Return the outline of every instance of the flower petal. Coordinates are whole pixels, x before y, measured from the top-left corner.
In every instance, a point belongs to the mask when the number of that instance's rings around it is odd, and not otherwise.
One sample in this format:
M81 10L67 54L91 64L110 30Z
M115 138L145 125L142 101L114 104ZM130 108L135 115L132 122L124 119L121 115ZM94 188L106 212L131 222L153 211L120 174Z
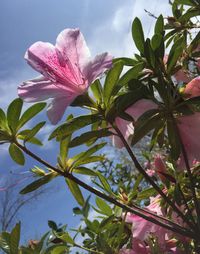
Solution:
M24 101L29 102L34 102L41 101L61 95L63 95L63 90L59 89L55 84L46 78L42 76L39 77L31 80L29 80L24 82L19 86L18 87L18 94Z
M112 59L113 57L107 53L102 53L104 54L98 55L93 59L93 60L86 64L84 68L83 69L83 73L85 77L88 81L88 85L89 85L96 79L102 75L106 70L111 68L112 66Z
M77 82L78 84L82 84L84 80L81 71L81 66L85 65L89 60L90 56L90 52L87 46L84 38L82 34L79 29L64 29L58 36L56 42L56 47L61 53L63 57L66 62L73 70L76 75Z
M62 117L66 109L72 102L75 98L74 96L70 95L63 97L58 97L52 100L48 107L47 112L48 117L52 124L57 124L59 120L61 120Z
M197 77L195 78L187 84L184 90L184 94L188 95L188 97L193 97L200 96L200 77Z
M30 65L36 70L45 76L45 77L50 79L51 81L63 84L63 89L64 89L66 85L73 85L77 84L77 81L74 74L72 69L70 69L64 60L61 53L55 48L52 44L43 42L36 42L29 48L25 55L25 58Z

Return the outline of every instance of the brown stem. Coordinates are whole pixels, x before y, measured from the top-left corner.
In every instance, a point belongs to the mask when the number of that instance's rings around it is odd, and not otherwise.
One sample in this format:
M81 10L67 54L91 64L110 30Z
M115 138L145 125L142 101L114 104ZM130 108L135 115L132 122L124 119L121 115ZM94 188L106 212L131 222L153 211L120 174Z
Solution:
M161 196L173 209L177 214L179 216L187 223L190 228L195 230L196 229L192 223L188 219L179 209L176 205L176 204L171 201L168 196L165 195L165 194L149 175L146 172L140 164L135 156L132 151L132 150L129 145L126 141L124 137L120 131L116 126L112 125L112 126L115 130L123 143L134 164L137 169L152 186Z
M192 232L186 228L182 227L177 224L167 220L168 224L166 224L162 221L166 221L166 219L152 213L136 206L134 205L133 204L134 208L132 208L126 205L121 203L113 198L90 186L83 182L79 179L74 176L70 173L66 171L64 172L57 168L51 165L33 153L24 146L17 142L14 143L23 151L31 157L38 161L40 163L58 173L58 174L63 176L73 181L79 185L80 186L94 194L115 205L122 208L123 209L128 212L132 213L141 217L148 221L172 231L173 232L177 233L190 238L192 239L196 239L196 235ZM159 217L160 221L152 217Z

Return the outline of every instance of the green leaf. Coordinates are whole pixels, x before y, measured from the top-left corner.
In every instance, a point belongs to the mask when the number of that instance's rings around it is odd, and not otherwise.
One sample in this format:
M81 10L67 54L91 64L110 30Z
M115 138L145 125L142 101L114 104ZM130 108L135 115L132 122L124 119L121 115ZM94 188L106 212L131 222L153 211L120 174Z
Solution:
M90 156L98 151L103 148L106 144L105 142L100 144L95 145L87 150L87 151L79 153L79 154L76 155L71 159L75 161L82 160Z
M101 183L104 188L108 193L113 194L112 190L106 178L98 171L96 172Z
M162 15L160 15L157 19L154 30L155 35L156 34L163 34L164 28L164 20Z
M148 64L154 68L155 66L155 56L153 50L151 46L150 39L147 39L145 43L144 53L148 63L150 63Z
M48 220L48 226L52 229L56 231L57 231L58 228L56 223L54 221L50 220Z
M171 155L174 160L177 160L180 154L181 150L180 141L178 137L176 129L172 120L170 119L168 119L167 122L167 128L168 138L170 146L170 151Z
M18 164L20 165L24 165L25 161L25 158L22 151L13 143L11 145L10 143L9 149L9 153L11 157L13 160L14 161Z
M123 68L123 62L121 61L117 61L119 62L114 63L112 69L110 69L106 76L104 87L103 93L104 99L105 104L107 105L112 94L114 87L117 83L118 81Z
M84 206L85 201L81 191L78 185L74 182L69 179L65 179L66 182L72 194L80 206Z
M92 91L94 96L98 102L101 102L102 100L102 93L103 93L101 84L98 78L97 80L96 80L92 83L90 87Z
M68 136L68 135L73 133L73 132L82 128L95 122L100 120L100 116L98 114L94 114L92 115L86 115L80 116L76 118L74 118L63 124L54 130L51 134L49 138L49 140L50 140L56 137L60 137L59 138Z
M109 131L107 127L106 129L102 129L93 131L86 132L75 138L70 142L69 147L75 147L86 143L93 139L98 139L104 137L106 137L112 135L112 132Z
M20 191L20 194L25 194L33 191L46 184L51 181L51 180L57 176L57 174L53 172L47 174L43 177L42 177L35 181L31 183L24 188Z
M156 192L156 190L152 187L150 188L148 188L138 193L137 200L142 200L147 199L153 196L155 196Z
M17 128L18 130L25 124L40 112L45 108L46 104L47 103L42 102L40 103L38 103L33 105L26 110L21 117L18 123Z
M68 232L66 232L60 236L57 237L62 240L66 243L68 243L72 245L74 245L74 241L71 236L70 236Z
M103 161L105 159L104 156L92 156L88 157L84 159L79 160L75 162L74 163L72 169L77 167L81 165L87 164L95 162Z
M22 99L18 98L13 101L12 101L7 110L7 118L8 124L12 131L15 132L15 131L17 127L18 123L22 108L23 104L23 103Z
M124 57L120 57L122 58L114 58L113 61L114 63L120 61L118 60L123 61L123 64L127 66L133 66L137 64L139 62L137 60L130 58Z
M75 167L77 168L73 169L73 173L87 175L92 176L96 176L96 172L88 168L81 166L83 167Z
M2 232L0 235L0 249L2 249L5 253L10 254L10 234L7 232Z
M18 252L19 243L20 239L20 223L17 223L15 227L13 229L10 235L10 254L17 254Z
M195 6L195 3L193 1L189 0L175 0L176 5L177 4L182 4L180 5L184 4L183 5Z
M193 17L199 16L200 15L200 11L195 9L189 9L186 13L179 18L179 22L186 22L192 18Z
M118 83L119 83L120 87L121 87L127 84L130 80L135 79L137 79L139 77L140 73L143 69L144 65L144 63L139 63L133 67L124 74L120 79Z
M167 72L170 74L173 69L174 66L176 65L177 61L181 55L183 51L183 46L180 46L176 48L176 50L171 53L171 51L167 62Z
M0 129L5 129L7 120L6 121L6 116L3 110L0 108Z
M111 216L112 214L112 210L111 208L105 201L98 197L96 197L96 204L99 209L100 209L102 213L108 216Z
M143 54L144 54L144 35L142 25L139 19L136 17L133 22L132 25L132 36L136 46L139 51Z
M139 140L140 140L152 130L155 129L160 121L162 121L161 117L158 110L157 109L153 109L146 112L141 116L139 118L136 122L135 124L134 137L133 135L132 145L136 144Z
M45 124L47 122L44 121L39 123L30 130L25 139L25 142L31 140L40 130Z

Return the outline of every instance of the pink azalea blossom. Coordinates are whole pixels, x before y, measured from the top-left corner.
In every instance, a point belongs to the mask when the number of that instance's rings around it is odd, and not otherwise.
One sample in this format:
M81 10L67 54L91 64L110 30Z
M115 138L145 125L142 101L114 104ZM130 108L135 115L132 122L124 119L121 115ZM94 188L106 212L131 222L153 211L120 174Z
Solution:
M157 105L153 102L150 100L145 99L141 99L128 108L127 108L125 112L131 116L135 121L144 113L149 110L157 108ZM124 138L128 141L130 137L130 136L134 134L134 127L132 123L119 117L118 117L115 119L115 123L116 125L124 136ZM119 148L121 148L124 146L121 140L118 136L114 135L113 138L113 145Z
M198 137L200 136L200 113L198 112L197 112L193 114L180 117L177 119L177 123L181 138L186 151L190 167L194 166L193 165L193 161L195 160L200 161L200 145ZM182 154L178 163L179 168L185 168L185 162Z
M53 99L48 108L48 116L51 122L55 124L61 119L66 109L73 101L76 97L86 92L90 84L112 66L112 57L106 53L96 56L92 61L90 58L90 53L83 36L79 30L80 29L65 29L58 35L55 46L46 42L37 42L30 47L25 54L25 58L30 66L43 75L33 80L28 80L18 87L18 93L21 98L27 102L33 102L42 101L51 98Z
M163 254L172 253L176 254L180 254L181 252L176 247L176 240L170 239L172 235L172 233L166 229L162 227L144 219L136 215L128 213L126 217L126 222L132 224L132 249L130 250L122 249L122 253L121 251L120 254L133 254L137 253L146 254L151 254L151 251L149 246L148 245L148 238L153 236L156 237L157 241L158 241L159 247ZM157 195L157 196L150 199L150 204L145 208L148 210L160 216L165 216L165 214L163 210L160 205L161 200L159 195ZM177 221L178 216L173 216L174 220Z
M184 90L184 94L185 94L189 97L193 97L200 96L200 77L197 77L195 78L187 84Z

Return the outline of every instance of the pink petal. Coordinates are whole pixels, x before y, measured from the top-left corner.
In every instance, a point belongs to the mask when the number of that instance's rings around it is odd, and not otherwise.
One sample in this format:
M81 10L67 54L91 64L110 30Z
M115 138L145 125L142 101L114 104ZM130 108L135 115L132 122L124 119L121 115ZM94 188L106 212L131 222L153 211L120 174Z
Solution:
M73 70L73 71L76 75L76 79L78 84L82 84L84 80L84 79L81 72L81 66L85 65L89 60L90 54L90 52L87 46L83 36L79 29L65 29L58 35L56 43L56 47L61 53L63 57L66 62Z
M62 97L58 97L52 100L52 101L49 106L47 110L47 113L48 117L52 124L57 124L59 120L61 120L62 117L66 109L72 102L75 98L73 95L69 95L69 96Z
M128 108L125 112L131 116L132 116L135 121L144 113L149 110L157 108L157 104L156 104L150 100L144 99L138 101ZM134 128L131 122L125 120L119 117L118 117L115 119L115 123L127 141L129 140L130 136L134 134ZM119 148L121 148L124 146L121 140L118 136L114 136L112 137L113 145Z
M98 55L93 59L93 60L86 64L84 68L83 69L83 73L86 78L88 81L88 85L90 84L96 79L101 76L104 72L112 67L112 56L107 53L102 53L104 54Z
M29 48L25 55L25 58L30 65L36 70L52 81L55 82L62 84L63 90L67 86L73 86L77 84L76 76L74 72L66 63L61 54L52 44L48 43L40 42L36 42Z
M30 80L23 82L23 84L18 87L18 93L19 97L20 97L27 102L34 102L46 100L46 99L55 97L63 94L63 91L60 89L52 82L46 78L42 76L39 77L31 80Z
M199 140L200 132L200 112L199 114L198 112L191 115L184 116L177 119L177 122L180 133L181 138L186 151L190 166L194 165L193 164L194 159L195 160L199 161L200 159L200 144ZM179 163L179 168L185 168L185 164L183 156L181 156Z
M187 84L184 90L184 93L190 97L193 97L200 96L200 77L197 77L195 78Z
M191 79L192 79L186 71L182 69L181 69L175 73L174 76L176 78L177 82L182 82L187 83L191 81Z

